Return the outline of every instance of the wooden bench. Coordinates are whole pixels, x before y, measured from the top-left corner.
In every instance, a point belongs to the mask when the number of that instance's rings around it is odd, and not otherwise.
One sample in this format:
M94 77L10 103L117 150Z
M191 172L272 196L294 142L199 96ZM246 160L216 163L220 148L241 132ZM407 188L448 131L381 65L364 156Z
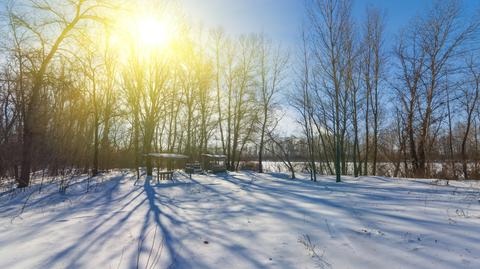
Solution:
M157 173L157 182L159 182L159 180L173 180L173 171L160 171L158 172Z

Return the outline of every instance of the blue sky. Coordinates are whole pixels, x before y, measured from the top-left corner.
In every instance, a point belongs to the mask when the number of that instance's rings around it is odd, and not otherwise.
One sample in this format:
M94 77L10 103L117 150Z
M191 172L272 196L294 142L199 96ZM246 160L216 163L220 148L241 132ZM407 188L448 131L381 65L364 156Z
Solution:
M194 22L200 22L207 26L221 26L229 33L237 34L263 31L273 39L281 42L287 46L295 46L299 39L299 30L305 15L304 0L179 0L184 6L186 12ZM398 31L407 24L409 20L426 9L433 2L430 0L353 0L353 16L360 21L365 13L366 8L370 5L378 8L384 11L386 15L386 36L387 42L393 39ZM473 10L480 7L480 0L464 0L466 10Z

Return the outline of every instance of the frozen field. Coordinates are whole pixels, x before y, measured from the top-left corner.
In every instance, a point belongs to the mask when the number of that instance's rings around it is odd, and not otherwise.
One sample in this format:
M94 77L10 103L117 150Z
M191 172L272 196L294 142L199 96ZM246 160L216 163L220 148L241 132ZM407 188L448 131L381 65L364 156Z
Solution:
M95 180L89 192L85 193L86 183L81 177L63 194L59 194L57 185L45 185L40 193L35 185L26 192L14 194L6 193L0 194L0 268L390 268L480 268L480 190L474 182L456 182L444 187L444 182L429 180L403 180L374 177L346 178L344 183L335 183L332 177L323 177L316 183L305 180L291 180L282 174L233 173L221 175L194 175L192 180L178 174L175 182L135 181L131 173L113 172Z

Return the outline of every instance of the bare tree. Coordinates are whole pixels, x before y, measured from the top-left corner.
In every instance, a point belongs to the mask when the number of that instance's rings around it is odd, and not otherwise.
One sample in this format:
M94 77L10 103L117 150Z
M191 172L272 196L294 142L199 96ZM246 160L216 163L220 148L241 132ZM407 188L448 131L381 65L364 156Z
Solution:
M465 46L474 36L478 28L478 19L466 24L462 19L460 3L453 1L437 1L425 17L416 19L402 36L396 49L396 54L401 66L401 75L400 80L403 85L399 89L399 95L407 115L407 131L409 135L410 152L414 173L418 176L424 176L426 172L427 151L428 145L432 144L434 125L440 123L441 116L437 114L443 107L445 96L444 85L448 71L452 72L455 68L447 68L447 66L455 66L455 60L465 52ZM419 118L418 134L415 133L414 119ZM409 89L405 95L404 88Z
M288 60L287 55L279 48L273 48L270 41L266 39L265 35L260 35L259 70L260 83L258 93L261 112L260 113L260 137L258 155L259 172L263 174L263 164L262 166L265 135L269 132L268 130L272 115L274 111L274 107L277 103L276 98L278 96L285 78L285 72Z
M347 61L345 55L345 50L351 40L352 28L352 23L350 15L351 7L350 1L346 0L315 0L310 2L309 9L310 20L312 25L313 36L315 47L313 48L318 63L319 79L317 88L323 88L328 96L330 104L334 111L332 118L332 127L331 129L334 142L334 153L336 181L340 183L342 170L345 171L345 160L344 147L347 117L346 112L346 106L348 98L346 93L345 80ZM344 169L341 169L342 162Z
M468 79L466 84L463 88L463 95L462 102L465 109L466 117L464 124L465 124L465 129L462 140L461 147L462 165L464 178L468 180L468 168L467 143L469 136L473 120L474 112L477 108L480 90L480 71L478 65L473 62L471 59L468 63Z
M238 40L224 39L221 33L214 34L215 46L214 50L216 61L216 80L217 110L220 111L218 118L223 150L227 157L227 165L229 170L235 170L239 163L242 152L246 143L250 141L254 129L251 123L256 121L257 111L255 99L255 81L256 53L258 46L258 38L254 35L240 37ZM223 98L223 105L220 103Z
M43 1L41 3L31 2L30 6L37 15L42 14L45 16L34 19L27 18L26 11L21 15L17 12L10 12L10 16L12 21L15 26L14 31L30 31L32 36L39 45L40 59L34 66L32 70L33 73L32 84L29 90L29 95L23 121L23 137L21 173L18 183L19 188L25 187L29 185L33 148L37 137L42 133L42 126L38 126L38 112L41 96L41 90L44 84L45 79L45 75L48 70L49 65L56 55L64 40L68 38L69 34L83 21L88 20L102 21L102 18L96 12L109 6L101 1L93 1L79 0L70 2L72 6L73 14L57 9L53 2ZM54 37L41 28L46 24L52 24L57 26L58 31Z
M299 66L297 71L298 79L294 91L289 95L290 99L290 103L300 116L299 124L301 125L305 136L308 152L308 161L310 174L310 178L312 181L316 181L317 174L315 153L316 153L313 122L313 111L311 93L312 92L310 78L311 73L310 66L310 54L311 52L308 46L307 34L303 28L302 30L302 41L301 52L298 57ZM298 94L299 91L302 94Z
M378 149L379 117L380 117L380 102L381 98L379 93L380 83L382 78L385 61L383 46L384 19L378 10L371 8L367 10L363 40L363 53L362 62L365 66L362 68L363 72L363 82L365 89L365 143L364 172L366 176L369 173L368 166L370 155L369 156L370 148L370 117L373 116L373 145L372 168L371 172L374 176L376 172Z

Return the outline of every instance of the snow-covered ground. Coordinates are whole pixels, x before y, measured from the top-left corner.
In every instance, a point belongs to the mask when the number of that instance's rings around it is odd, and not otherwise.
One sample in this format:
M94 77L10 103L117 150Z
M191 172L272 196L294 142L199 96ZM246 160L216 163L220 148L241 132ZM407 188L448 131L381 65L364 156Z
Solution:
M304 179L292 181L282 174L259 174L247 172L218 175L194 175L192 179L179 174L174 182L136 181L131 173L118 171L95 179L89 192L85 193L86 183L80 178L63 194L58 193L57 185L45 185L40 193L36 185L23 193L0 193L0 268L390 268L480 268L480 189L474 183L454 182L455 186L444 186L441 181L425 180L401 180L376 177L346 178L343 183L335 183L332 177L324 177L315 183Z

